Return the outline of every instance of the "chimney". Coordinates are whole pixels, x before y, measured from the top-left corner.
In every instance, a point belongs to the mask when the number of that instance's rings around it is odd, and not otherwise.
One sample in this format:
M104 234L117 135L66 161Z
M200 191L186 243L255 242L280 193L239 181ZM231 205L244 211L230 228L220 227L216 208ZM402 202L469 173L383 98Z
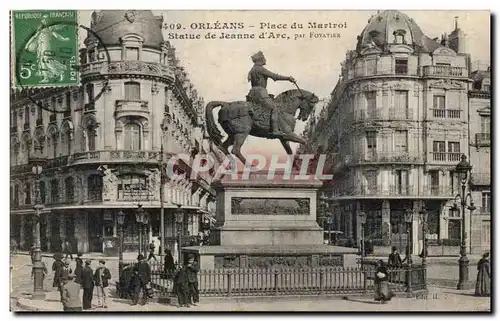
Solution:
M456 16L454 17L455 19L455 30L459 29L458 28L458 18L460 17Z

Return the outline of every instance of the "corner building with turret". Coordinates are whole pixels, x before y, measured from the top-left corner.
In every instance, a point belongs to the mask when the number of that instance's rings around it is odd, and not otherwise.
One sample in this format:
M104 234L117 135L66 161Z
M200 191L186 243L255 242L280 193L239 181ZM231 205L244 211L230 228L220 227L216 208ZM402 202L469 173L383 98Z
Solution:
M371 17L367 25L358 37L356 49L347 52L339 79L331 95L330 101L317 118L312 117L304 132L310 143L309 149L301 152L315 152L319 147L335 157L334 179L324 191L329 197L334 227L345 241L349 239L358 244L362 237L360 214L365 212L364 238L376 246L385 247L388 254L391 245L397 246L403 254L409 239L405 214L410 209L414 213L410 232L413 236L412 250L415 255L421 253L423 236L422 221L419 213L424 206L428 213L425 236L428 240L429 251L437 251L428 255L458 255L462 227L470 237L470 222L478 220L481 213L486 232L489 221L489 199L481 201L480 191L472 194L477 207L484 203L475 219L471 220L469 209L464 213L451 210L461 187L455 168L464 153L473 166L472 181L478 181L480 172L488 172L480 184L489 185L489 146L489 127L489 94L481 93L481 88L471 93L471 69L470 56L465 51L466 36L455 20L455 30L438 38L432 39L425 35L413 19L398 11L384 11ZM485 128L476 136L483 143L476 148L483 151L482 157L471 151L471 145L476 145L469 131L469 123L480 116L469 119L469 97L483 98L481 109ZM467 239L468 253L471 249L476 253L490 248L490 241L473 234L472 243ZM489 196L489 187L482 186L484 198ZM462 226L462 215L466 216L466 224ZM440 253L449 250L454 253Z
M108 248L115 248L120 227L117 223L117 214L122 210L125 214L123 245L125 251L137 251L139 244L139 225L135 215L140 205L149 215L143 242L156 241L158 250L160 231L160 184L164 183L165 233L166 247L175 252L179 233L183 234L182 245L186 245L189 236L197 236L207 221L204 216L214 211L214 192L210 189L210 176L199 176L195 179L160 180L160 151L163 143L165 163L175 154L210 154L210 147L203 137L203 102L175 54L175 48L163 39L162 32L163 17L154 16L151 11L97 11L92 14L90 28L80 53L81 87L13 91L11 98L11 128L10 132L11 154L11 235L23 249L29 248L33 241L33 219L37 178L32 172L32 158L44 159L40 187L41 202L45 207L41 216L41 246L43 251L59 251L65 239L71 242L72 252L106 252ZM178 162L174 170L189 174L190 170L189 162Z

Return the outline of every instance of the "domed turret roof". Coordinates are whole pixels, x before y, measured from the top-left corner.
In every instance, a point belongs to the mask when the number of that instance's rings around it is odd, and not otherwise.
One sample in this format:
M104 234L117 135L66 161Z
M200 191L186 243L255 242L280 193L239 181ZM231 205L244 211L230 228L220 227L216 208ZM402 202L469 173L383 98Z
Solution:
M360 51L366 46L375 45L381 49L384 50L387 44L391 44L395 42L395 33L403 35L405 43L421 51L430 52L440 46L440 44L424 35L422 31L412 18L409 17L405 14L395 10L387 10L371 17L367 25L358 38L357 50Z
M157 17L150 10L104 10L102 11L95 11L92 15L91 28L101 39L104 44L108 46L113 45L120 45L120 38L128 34L138 34L144 38L143 47L160 48L163 41L162 28L163 19L161 16ZM87 43L96 40L95 36L88 31L88 36L84 43Z

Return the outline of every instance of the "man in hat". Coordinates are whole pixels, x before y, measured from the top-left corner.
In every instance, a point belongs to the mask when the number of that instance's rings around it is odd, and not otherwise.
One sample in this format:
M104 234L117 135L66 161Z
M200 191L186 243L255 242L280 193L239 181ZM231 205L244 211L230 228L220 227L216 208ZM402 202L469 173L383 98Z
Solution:
M139 295L142 289L143 294L143 298L142 305L146 304L147 302L148 295L146 287L150 286L151 276L151 270L149 265L142 254L139 254L137 260L138 258L138 263L134 266L133 284L133 300L132 305L136 305L139 301Z
M82 281L81 285L83 289L83 310L87 310L92 308L92 303L94 284L93 271L91 267L91 262L90 260L86 260L84 270L83 268L82 275Z
M198 279L197 274L199 270L197 263L195 262L194 255L190 254L188 260L186 267L186 273L188 284L188 303L196 306L199 302Z
M278 81L283 80L295 83L295 79L292 77L282 76L274 73L268 70L263 66L266 65L266 59L263 53L260 51L250 57L254 64L248 74L248 80L251 84L251 88L247 96L252 102L263 105L263 106L268 108L271 112L271 135L278 135L282 134L279 129L278 111L273 100L269 95L267 89L267 79L270 78L274 81Z
M105 267L105 261L100 259L98 268L95 272L94 277L94 283L97 289L98 307L107 308L106 301L106 297L105 288L109 285L108 280L111 279L110 271Z
M80 285L75 282L75 277L72 273L63 279L62 285L61 296L61 301L63 305L63 310L66 312L73 312L82 311L82 302L80 298Z

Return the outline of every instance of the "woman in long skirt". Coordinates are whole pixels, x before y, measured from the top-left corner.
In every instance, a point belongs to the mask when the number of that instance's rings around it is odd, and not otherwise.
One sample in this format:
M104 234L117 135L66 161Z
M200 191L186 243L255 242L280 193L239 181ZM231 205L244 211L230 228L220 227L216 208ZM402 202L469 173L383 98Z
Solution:
M375 272L375 301L378 301L382 303L387 303L385 302L390 301L393 296L392 292L389 288L389 283L388 281L389 277L388 273L387 268L382 260L378 260Z
M490 266L489 253L485 253L482 258L478 262L477 267L478 271L475 289L475 296L479 296L486 297L490 296L491 282L491 274Z

